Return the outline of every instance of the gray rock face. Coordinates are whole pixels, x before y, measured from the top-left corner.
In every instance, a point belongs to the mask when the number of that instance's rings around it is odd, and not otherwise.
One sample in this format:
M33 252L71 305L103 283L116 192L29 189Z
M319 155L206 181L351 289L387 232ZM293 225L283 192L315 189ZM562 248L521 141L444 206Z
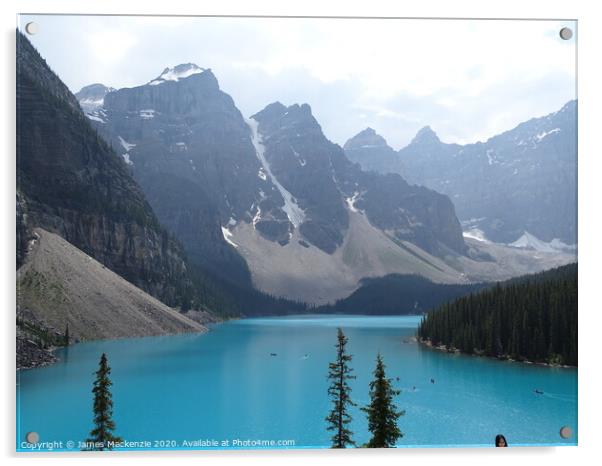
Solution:
M342 149L324 136L308 104L286 107L276 102L252 117L259 122L259 130L263 136L266 150L265 154L273 172L292 195L305 216L299 230L308 241L326 252L331 253L341 244L348 222L348 209L361 210L373 225L391 234L399 240L412 242L428 252L437 255L442 255L452 250L463 255L465 248L460 225L455 215L453 206L447 197L425 188L410 186L398 175L383 175L373 172L366 172L346 158Z
M192 64L185 64L164 70L157 78L142 86L110 92L105 95L103 106L87 114L97 129L123 157L161 221L182 241L192 261L222 278L251 287L250 271L231 234L242 223L249 225L265 239L284 246L293 239L306 248L313 246L331 255L341 246L349 225L349 208L362 209L371 223L401 241L410 241L434 255L452 252L463 254L465 249L460 227L451 204L447 198L424 188L411 187L399 176L387 176L363 172L359 166L350 162L340 147L326 139L308 104L287 106L275 102L245 121L229 95L222 92L212 71ZM380 144L384 143L375 135L366 134Z
M106 95L103 107L88 116L104 136L123 157L161 221L182 241L192 261L224 279L250 286L250 275L244 260L227 240L227 230L241 221L254 223L264 236L277 241L287 241L290 227L286 215L281 208L284 204L281 194L267 176L256 154L251 130L229 95L222 92L212 71L188 64L165 70L159 77L145 85L112 92Z
M526 231L545 241L550 241L556 238L568 244L576 244L576 149L576 100L568 103L559 111L544 117L530 120L509 131L494 137L485 142L460 146L434 142L428 145L421 141L414 141L399 153L410 181L422 184L447 194L452 198L460 217L468 227L480 228L491 240L508 243L514 241Z
M348 227L348 218L344 201L338 188L332 165L332 158L341 156L340 149L325 138L319 125L312 115L310 107L306 104L287 107L279 103L273 103L252 117L259 122L259 128L265 147L265 157L273 174L284 188L292 195L290 202L296 204L300 210L298 225L301 233L307 241L328 253L332 253L342 243L343 231Z
M372 166L372 152L353 143L355 138L349 141L348 155L366 168L372 167L382 173L401 173L408 182L425 186L447 195L452 199L457 213L465 228L481 230L489 240L510 244L527 232L546 242L557 239L567 244L576 244L576 175L577 171L576 116L577 101L571 101L560 110L544 117L532 119L483 143L463 145L442 143L430 127L422 128L408 146L399 151L397 159Z
M17 205L17 228L21 262L27 241L23 241L36 226L58 234L132 283L172 306L178 304L191 285L181 247L162 229L139 187L130 176L126 165L98 135L82 112L76 99L47 65L25 36L19 33L17 52L17 176L18 182Z

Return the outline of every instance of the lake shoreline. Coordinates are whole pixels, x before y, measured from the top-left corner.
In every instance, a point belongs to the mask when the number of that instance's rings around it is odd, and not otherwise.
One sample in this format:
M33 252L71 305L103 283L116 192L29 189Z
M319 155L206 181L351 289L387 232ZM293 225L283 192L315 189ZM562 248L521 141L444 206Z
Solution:
M491 443L494 434L502 431L513 444L534 443L549 445L559 442L557 426L574 425L576 439L577 371L552 371L514 364L501 364L484 359L449 357L422 349L414 338L420 317L363 317L338 315L235 319L211 327L209 333L85 342L56 352L61 362L39 370L17 372L18 407L17 438L22 439L29 431L44 432L44 440L63 441L82 438L92 425L91 389L100 354L106 353L110 362L117 427L115 432L127 440L174 438L181 449L183 440L208 439L291 439L295 448L330 446L330 435L325 428L324 417L329 411L327 371L336 353L335 345L338 327L342 327L349 340L356 379L353 384L354 398L361 407L368 402L376 354L381 353L387 365L387 374L403 392L397 400L398 408L406 410L401 426L405 428L404 444L413 446ZM357 439L369 438L367 420L358 408L354 410L352 429ZM535 387L546 392L533 401Z
M209 326L220 324L232 319L219 316L203 311L190 311L182 314L191 320L204 326L204 330L194 331L186 331L154 335L132 335L82 340L75 339L67 345L62 346L52 345L47 348L40 347L37 343L27 338L23 335L17 335L17 356L16 371L44 368L55 364L61 360L55 353L58 349L72 347L80 343L103 341L110 341L134 338L163 337L190 334L203 334L207 333L211 330ZM190 315L191 312L196 312L196 315Z
M470 356L483 357L496 360L522 363L528 365L544 366L550 368L578 369L578 366L574 366L562 364L555 364L536 361L532 361L527 359L515 359L508 356L487 356L483 351L472 353L464 352L457 348L449 347L446 345L433 345L430 339L424 339L415 337L418 343L428 348L433 350L447 353L460 354Z

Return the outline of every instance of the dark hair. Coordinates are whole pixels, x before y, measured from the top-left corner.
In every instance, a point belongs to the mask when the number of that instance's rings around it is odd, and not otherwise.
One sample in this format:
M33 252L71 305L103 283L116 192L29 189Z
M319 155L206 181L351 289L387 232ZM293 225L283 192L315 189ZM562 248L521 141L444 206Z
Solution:
M508 445L508 444L505 438L502 434L498 434L495 438L495 445L496 447L500 446L497 444L501 441L499 440L503 440L504 445L502 446L507 447Z

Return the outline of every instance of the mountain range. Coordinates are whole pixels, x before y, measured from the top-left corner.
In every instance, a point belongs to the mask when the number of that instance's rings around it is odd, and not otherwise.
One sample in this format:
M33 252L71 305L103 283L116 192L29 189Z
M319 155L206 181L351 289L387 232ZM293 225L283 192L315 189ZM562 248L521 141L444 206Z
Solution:
M572 250L577 242L577 141L576 137L577 101L570 101L559 110L543 117L531 119L510 130L482 142L464 145L443 143L430 127L425 127L419 131L409 145L398 151L393 150L374 130L368 128L349 140L344 146L347 156L365 169L383 173L399 173L411 183L425 186L447 195L452 199L463 228L468 235L500 243L523 245L528 243L525 238L535 238L549 249Z
M456 215L455 197L421 185L407 173L405 159L372 129L365 130L342 147L328 140L308 103L287 105L275 101L246 119L210 69L188 63L165 69L143 85L118 90L96 82L73 95L22 33L17 33L17 190L16 194L17 260L17 342L19 367L33 367L54 361L47 347L79 340L205 331L204 324L226 317L308 312L317 304L321 312L358 311L366 301L380 304L363 312L408 312L407 303L422 311L435 301L469 292L480 282L491 282L555 267L575 260L575 247L568 236L547 237L531 226L509 244L498 243L484 221L466 228ZM410 147L445 147L429 129L420 132ZM563 132L542 124L537 127L540 143Z
M399 173L381 173L361 167L353 149L368 149L385 161L400 158L373 130L367 130L342 147L327 140L309 105L272 103L247 119L240 113L231 97L222 90L212 70L190 63L164 69L157 77L140 86L115 90L96 84L76 94L90 122L118 155L143 191L158 219L183 245L191 262L225 283L299 301L320 304L343 298L358 288L363 278L399 274L416 274L440 283L463 283L506 278L567 262L571 254L537 256L531 251L465 238L451 198L426 187L408 183ZM414 142L428 145L432 135L423 130Z

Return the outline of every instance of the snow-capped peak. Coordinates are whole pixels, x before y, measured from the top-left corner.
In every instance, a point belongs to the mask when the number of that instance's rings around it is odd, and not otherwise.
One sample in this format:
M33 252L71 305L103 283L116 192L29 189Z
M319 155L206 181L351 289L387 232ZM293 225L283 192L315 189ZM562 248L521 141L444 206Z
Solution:
M205 69L200 67L195 64L191 63L177 65L172 68L166 68L158 77L153 80L149 82L149 85L158 85L168 81L178 81L182 79L186 78L192 75L201 73L205 71Z

